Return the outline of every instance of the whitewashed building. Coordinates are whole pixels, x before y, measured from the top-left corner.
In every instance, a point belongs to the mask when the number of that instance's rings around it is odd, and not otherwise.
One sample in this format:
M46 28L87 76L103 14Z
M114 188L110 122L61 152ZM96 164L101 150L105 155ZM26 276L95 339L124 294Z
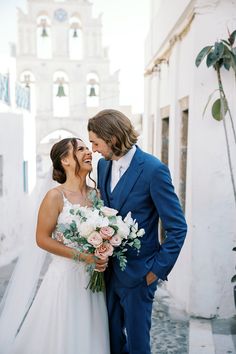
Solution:
M0 266L5 263L12 260L18 253L26 234L27 218L27 212L29 205L31 193L34 189L36 181L36 174L35 151L36 144L35 133L35 120L30 111L30 93L28 89L21 86L16 80L16 70L15 59L11 58L4 60L1 57L0 68L0 221Z
M188 234L181 254L167 284L169 291L189 314L208 318L216 316L229 317L235 315L235 309L231 279L235 272L235 254L232 250L236 239L236 206L234 201L227 156L223 124L213 119L211 115L210 104L203 119L203 111L209 96L217 87L216 71L202 63L198 69L195 65L195 58L202 48L220 39L228 39L227 27L231 33L236 29L236 0L218 0L175 0L152 0L150 27L146 42L145 77L144 147L169 165L176 191L181 201L188 223ZM235 124L236 124L236 91L234 73L222 70L222 78ZM235 178L236 176L236 154L235 143L230 135L230 142ZM227 123L230 131L229 117Z
M44 0L27 0L27 14L18 9L18 43L16 52L17 72L18 80L31 88L32 100L35 96L36 116L37 166L39 174L44 172L50 164L48 156L52 143L57 139L66 135L78 136L87 142L87 119L98 111L105 108L111 108L119 109L131 115L131 107L119 107L119 90L118 71L111 75L109 67L108 50L102 46L102 23L101 16L95 19L92 15L92 3L86 0L70 0L64 1Z

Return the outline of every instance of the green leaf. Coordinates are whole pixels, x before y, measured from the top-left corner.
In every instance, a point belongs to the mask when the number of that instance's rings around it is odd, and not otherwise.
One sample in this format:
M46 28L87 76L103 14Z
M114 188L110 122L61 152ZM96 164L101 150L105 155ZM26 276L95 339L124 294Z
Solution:
M236 55L234 53L230 52L231 62L231 66L232 68L235 72L236 74Z
M209 67L213 65L217 62L217 57L216 57L214 52L210 52L207 56L207 60L206 61L207 67Z
M231 66L231 58L224 57L223 60L223 64L225 69L229 71L229 70Z
M221 99L217 99L213 104L212 109L212 114L213 118L217 120L217 121L221 121L223 118L221 112ZM227 111L227 104L225 100L223 101L222 99L222 102L224 102L224 111L225 115Z
M231 280L231 282L236 282L236 275L234 275Z
M215 45L214 51L216 56L218 59L219 61L220 57L221 59L224 53L224 49L225 45L221 42L216 42Z
M197 56L195 61L195 65L198 67L201 63L202 61L205 57L211 50L213 46L207 46L205 47L201 50Z
M228 41L229 41L231 46L233 45L236 37L236 30L235 30L230 34L230 38L229 36Z
M222 42L228 46L230 46L230 43L228 41L221 39Z
M214 48L214 50L210 52L207 56L207 58L206 63L208 67L209 67L216 64L222 57L224 53L224 47L225 47L223 43L221 42L216 42Z
M216 91L219 91L219 89L216 89L209 95L208 100L204 108L203 113L203 118L205 114L205 113L210 101L211 101L211 100L213 96Z

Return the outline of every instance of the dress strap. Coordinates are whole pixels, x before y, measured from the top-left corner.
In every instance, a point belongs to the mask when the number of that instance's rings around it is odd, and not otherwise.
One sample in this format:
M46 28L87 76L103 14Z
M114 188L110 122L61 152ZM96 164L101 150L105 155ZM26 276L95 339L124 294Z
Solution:
M62 195L63 199L63 201L67 200L67 199L63 191L64 190L59 189L61 188L56 188L58 192Z

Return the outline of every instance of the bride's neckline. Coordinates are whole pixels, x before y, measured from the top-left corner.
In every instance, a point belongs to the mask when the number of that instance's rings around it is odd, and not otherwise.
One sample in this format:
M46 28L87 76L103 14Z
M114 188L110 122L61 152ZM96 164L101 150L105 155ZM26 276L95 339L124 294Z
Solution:
M79 191L72 191L65 188L60 188L59 190L62 194L64 199L69 203L74 206L87 207L91 207L91 201L89 197L89 194L91 191L88 187L87 190L86 196L83 196L83 197L80 202L75 202L75 203L68 199L66 193L71 193L76 194L76 193L81 195L81 192Z

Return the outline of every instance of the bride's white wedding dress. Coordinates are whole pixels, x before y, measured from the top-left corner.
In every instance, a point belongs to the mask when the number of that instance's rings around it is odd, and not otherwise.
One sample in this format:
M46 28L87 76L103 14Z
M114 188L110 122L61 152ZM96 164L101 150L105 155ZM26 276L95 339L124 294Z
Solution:
M7 354L109 354L109 338L107 312L104 293L93 293L86 288L89 281L89 274L85 268L85 264L81 262L77 262L63 257L52 255L52 260L32 305L15 339L13 344ZM64 203L64 207L58 218L58 223L68 223L71 216L69 210L73 208L78 209L79 205L72 205L63 195ZM60 234L60 242L63 242L62 236ZM17 298L21 294L16 294L16 302ZM57 238L56 231L53 236Z

